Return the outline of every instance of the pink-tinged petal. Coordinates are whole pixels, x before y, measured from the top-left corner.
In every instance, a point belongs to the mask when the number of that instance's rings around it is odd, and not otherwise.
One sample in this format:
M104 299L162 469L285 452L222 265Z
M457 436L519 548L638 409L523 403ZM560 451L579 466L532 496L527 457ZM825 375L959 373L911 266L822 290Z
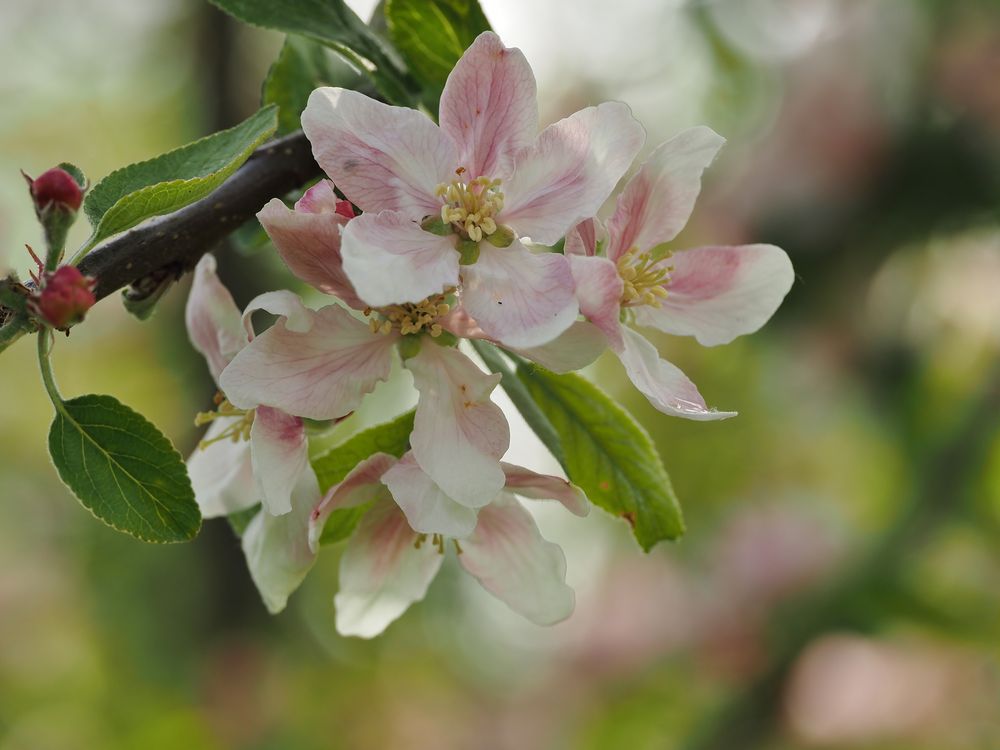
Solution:
M194 348L204 356L214 380L218 383L221 372L248 340L240 323L240 313L231 295L216 275L216 260L211 254L202 257L195 269L193 282L186 305L185 316L189 336Z
M330 180L321 180L305 191L294 205L295 211L299 213L325 214L337 214L342 202L338 197L334 189L334 183ZM353 218L353 211L350 216L343 215L342 218Z
M275 316L282 318L286 329L298 333L306 333L311 329L314 317L313 311L306 307L298 296L288 290L278 290L260 294L249 302L243 313L242 322L249 340L253 339L255 335L252 319L253 313L259 310L263 310Z
M363 306L343 270L341 255L341 230L348 220L334 210L315 212L288 209L281 200L274 198L256 215L290 271L299 278L324 293L339 297L347 304L356 308ZM312 188L309 193L321 186L329 185L327 180ZM297 205L306 200L305 195Z
M329 489L312 513L309 531L309 543L314 551L319 549L319 543L326 521L335 510L354 507L376 500L389 497L388 491L381 480L386 471L396 463L397 459L389 454L379 452L373 454L355 466L340 483Z
M623 282L614 263L603 257L570 256L568 259L572 272L581 313L605 334L612 346L620 347L620 311L620 301L623 291Z
M398 210L415 219L440 212L441 202L434 193L437 185L454 179L455 169L459 166L454 146L446 135L425 115L413 109L386 105L357 92L338 88L318 88L311 94L302 116L302 125L318 163L350 200L364 211Z
M497 500L480 511L478 524L472 536L462 542L462 553L458 556L463 567L481 583L485 589L503 601L515 611L537 624L548 625L561 621L572 613L575 601L574 591L565 583L566 561L561 548L543 538L530 514L510 495L503 493Z
M567 329L576 320L578 309L572 273L566 258L558 253L532 252L518 241L506 248L496 248L484 242L480 244L480 254L477 263L462 268L462 305L488 337L510 347L534 347L550 342Z
M658 147L629 182L620 196L614 213L608 224L610 243L607 255L613 262L633 246L644 252L675 238L687 222L701 188L702 173L711 163L726 140L709 128L700 126L683 131Z
M498 218L499 222L510 226L521 236L546 245L554 244L579 222L595 215L630 165L644 142L644 131L625 104L610 102L579 111L543 130L536 142L517 156L514 176L503 185L506 205Z
M440 100L440 127L456 144L459 155L458 166L465 166L471 179L482 175L492 178L505 177L512 172L514 153L531 144L537 133L538 123L537 89L534 75L522 52L515 48L506 48L496 34L487 31L480 34L466 51L449 76Z
M477 511L456 502L446 495L420 467L410 452L385 473L383 481L404 514L411 528L418 532L428 534L440 534L452 538L464 538L474 531L477 521Z
M204 449L196 448L189 457L187 465L196 500L203 517L210 518L228 515L251 507L259 501L259 495L253 474L249 443L244 441L234 442L227 438L208 444ZM218 437L234 423L235 419L218 419L212 422L204 437L207 442Z
M425 341L419 353L404 363L412 374L419 395L411 441L413 455L419 465L448 497L470 508L480 507L490 502L503 487L505 478L498 462L509 446L509 427L501 409L489 399L500 378L499 374L486 374L457 349Z
M564 373L579 370L594 362L608 347L608 339L602 331L591 323L584 321L576 321L564 332L549 343L537 347L512 349L515 353L532 361L544 368L557 373Z
M502 467L506 477L506 490L526 498L543 500L550 499L558 501L573 514L582 517L588 516L590 509L590 504L583 490L560 477L537 473L524 467L504 462Z
M631 381L656 409L666 414L702 421L718 420L735 416L737 412L721 412L708 408L696 387L680 369L660 357L655 347L639 333L623 326L621 330L623 346L617 353Z
M597 218L589 218L579 223L566 234L564 248L564 255L595 256L598 241L605 238L606 231Z
M274 407L292 415L321 420L340 418L356 409L364 395L370 392L378 381L387 379L390 371L392 349L397 338L393 335L372 334L367 326L341 307L332 304L313 313L313 325L307 333L290 332L282 319L256 338L237 355L221 376L221 385L229 400L239 408L250 408L262 405Z
M417 302L458 284L459 276L459 256L455 249L454 236L443 237L424 231L402 213L387 211L376 214L369 213L352 220L344 231L342 250L344 269L361 299L375 308L399 303Z
M250 435L250 444L253 469L262 503L266 512L275 516L287 513L292 509L291 495L300 475L308 463L308 447L302 419L269 407L261 406L256 409Z
M340 589L335 598L337 631L342 635L370 638L379 634L391 623L404 613L411 604L423 599L444 558L433 544L416 545L417 533L411 529L404 515L390 499L378 502L367 512L347 544L340 562Z
M668 293L660 308L636 307L636 321L672 334L693 336L704 346L724 345L737 337L758 330L775 312L795 281L793 267L786 253L777 246L758 244L732 247L706 247L678 252L663 262L673 268L666 288Z
M276 614L285 608L289 595L299 586L315 562L315 554L308 544L308 523L312 509L319 500L320 493L315 474L309 469L301 473L291 492L291 510L278 518L263 510L254 517L244 531L242 545L250 574L269 612Z

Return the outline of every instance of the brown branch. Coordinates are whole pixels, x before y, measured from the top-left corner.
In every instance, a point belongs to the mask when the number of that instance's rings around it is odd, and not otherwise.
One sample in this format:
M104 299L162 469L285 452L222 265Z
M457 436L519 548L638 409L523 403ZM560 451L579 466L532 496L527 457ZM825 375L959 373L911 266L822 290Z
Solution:
M313 158L309 143L300 131L258 148L245 164L209 196L178 211L155 219L115 237L96 248L79 263L79 270L97 279L96 295L99 299L148 277L169 272L180 274L192 268L203 255L254 215L269 199L289 193L322 173Z

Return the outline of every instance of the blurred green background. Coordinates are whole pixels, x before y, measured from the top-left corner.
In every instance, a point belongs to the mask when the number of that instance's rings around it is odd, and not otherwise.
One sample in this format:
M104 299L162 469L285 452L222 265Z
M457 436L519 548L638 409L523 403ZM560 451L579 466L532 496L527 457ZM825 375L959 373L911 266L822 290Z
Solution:
M798 281L776 318L759 334L715 350L663 336L660 350L689 374L712 405L741 412L736 420L704 425L661 416L630 388L616 361L602 360L588 374L620 398L654 436L686 510L688 537L644 556L622 524L598 512L583 520L546 508L537 514L544 534L564 547L579 605L571 620L547 630L523 622L448 565L423 601L373 643L337 637L332 626L338 549L327 550L285 614L268 617L245 571L238 542L224 521L209 521L194 544L150 547L105 529L59 483L44 448L51 410L37 377L31 342L23 340L0 358L0 750L398 748L984 749L1000 747L1000 463L997 363L1000 330L1000 5L993 0L615 0L482 0L486 13L507 44L523 48L539 79L543 122L605 99L626 100L649 131L646 151L682 127L704 122L730 138L678 247L762 241L783 245L795 263ZM235 122L255 109L263 76L282 37L237 25L202 1L6 0L0 11L0 265L27 271L24 243L40 242L19 168L33 175L66 159L93 178ZM186 453L198 441L192 415L207 406L213 387L182 326L186 281L141 325L108 299L54 353L63 393L109 392L151 417ZM270 251L221 250L220 272L242 305L261 290L295 284ZM539 469L553 466L523 426L515 425L512 457ZM389 389L352 426L401 411L406 388Z

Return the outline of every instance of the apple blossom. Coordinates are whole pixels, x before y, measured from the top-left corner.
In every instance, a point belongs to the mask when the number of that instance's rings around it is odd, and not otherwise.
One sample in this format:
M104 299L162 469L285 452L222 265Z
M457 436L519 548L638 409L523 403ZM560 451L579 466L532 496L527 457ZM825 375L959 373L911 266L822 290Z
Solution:
M531 252L522 239L552 246L578 221L596 213L642 145L644 133L624 104L612 102L586 108L538 132L535 78L521 51L504 46L493 32L483 32L468 49L449 76L440 101L440 127L416 110L385 105L354 91L325 87L314 91L302 116L303 128L312 143L315 158L346 196L365 212L343 230L343 268L361 299L373 307L415 302L455 288L462 306L488 336L512 347L533 347L549 342L572 325L579 313L567 259L558 253Z
M542 538L532 517L513 495L537 499L556 499L576 515L587 515L590 506L582 492L565 480L509 464L502 464L505 489L483 507L460 534L423 532L400 494L401 489L413 494L434 495L443 502L449 499L419 468L411 451L398 460L384 453L376 453L357 466L340 484L330 489L312 515L309 539L315 551L326 520L334 510L372 503L346 546L340 568L340 590L335 598L337 630L342 634L370 638L379 634L414 602L421 600L442 563L449 537L463 568L480 582L485 589L523 616L539 624L553 624L569 616L574 606L574 592L565 584L566 560L560 547Z
M270 612L278 612L311 567L315 556L307 545L308 516L320 497L318 482L308 463L308 451L302 419L264 405L251 410L236 407L219 391L214 412L199 415L197 423L211 423L208 432L188 462L188 470L203 517L221 516L247 509L261 502L263 507L244 531L242 543L250 572ZM230 294L215 275L215 259L207 254L199 262L186 309L186 322L193 346L203 354L217 385L223 369L236 354L254 339L249 317L255 309L265 309L298 322L302 315L291 300L280 292L265 293L251 302L242 318Z
M785 251L772 245L712 246L673 252L662 251L662 245L674 239L687 222L700 189L701 175L725 141L707 126L686 130L659 146L626 186L607 225L607 237L598 242L601 227L595 219L582 222L566 238L566 252L574 273L581 312L604 333L634 384L660 412L698 420L722 419L736 414L709 409L694 384L674 365L662 359L649 341L624 323L653 327L668 333L693 336L706 347L727 343L738 336L756 331L771 317L791 287L795 275Z

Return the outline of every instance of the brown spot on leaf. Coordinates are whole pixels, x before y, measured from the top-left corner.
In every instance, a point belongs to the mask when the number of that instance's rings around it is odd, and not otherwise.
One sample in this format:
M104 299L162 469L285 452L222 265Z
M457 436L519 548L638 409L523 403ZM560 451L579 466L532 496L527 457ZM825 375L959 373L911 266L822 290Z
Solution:
M630 511L622 514L622 518L626 520L633 529L636 527L636 521L637 521L635 512Z

